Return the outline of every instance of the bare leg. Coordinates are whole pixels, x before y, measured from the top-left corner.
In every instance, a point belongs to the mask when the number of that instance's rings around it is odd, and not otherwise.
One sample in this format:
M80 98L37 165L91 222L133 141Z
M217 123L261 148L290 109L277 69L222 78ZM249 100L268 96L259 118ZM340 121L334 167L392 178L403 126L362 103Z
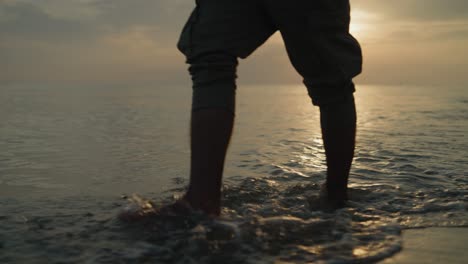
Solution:
M220 215L221 186L223 170L226 153L232 132L234 117L233 113L221 108L214 108L212 109L203 109L192 112L191 129L191 161L190 184L185 199L193 208L201 210L210 215Z
M351 96L346 102L328 104L320 107L321 115L321 121L322 133L327 160L327 179L326 183L327 193L327 198L334 206L341 207L347 199L347 186L349 173L354 155L356 128L356 112L355 108L354 97Z

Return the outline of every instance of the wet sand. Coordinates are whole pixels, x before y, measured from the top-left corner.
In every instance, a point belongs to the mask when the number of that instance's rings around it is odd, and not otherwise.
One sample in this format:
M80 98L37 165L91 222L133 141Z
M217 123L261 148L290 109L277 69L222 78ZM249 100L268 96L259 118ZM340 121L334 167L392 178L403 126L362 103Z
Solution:
M403 233L403 250L393 257L380 262L382 264L400 264L409 263L414 264L443 263L458 264L467 263L468 255L468 228L426 228L422 229L415 229L405 230Z

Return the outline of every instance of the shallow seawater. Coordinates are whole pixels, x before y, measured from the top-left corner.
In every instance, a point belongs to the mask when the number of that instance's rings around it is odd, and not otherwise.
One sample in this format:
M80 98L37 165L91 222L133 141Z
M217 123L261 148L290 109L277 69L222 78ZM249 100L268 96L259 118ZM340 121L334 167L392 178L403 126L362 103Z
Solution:
M468 95L466 87L416 87L358 86L356 96L358 112L358 130L356 154L351 174L349 207L334 211L324 210L319 204L319 188L325 177L325 165L317 109L312 106L302 86L240 86L238 93L238 110L235 130L226 164L223 198L223 218L211 220L198 215L188 218L170 216L153 218L149 221L130 223L119 221L116 216L128 204L127 197L134 193L160 204L168 203L181 194L186 186L189 153L188 144L188 128L190 96L190 88L160 86L130 87L52 86L44 85L5 85L0 87L0 263L233 263L314 262L325 263L376 262L392 255L402 249L401 230L409 228L441 226L448 227L468 227L468 154Z

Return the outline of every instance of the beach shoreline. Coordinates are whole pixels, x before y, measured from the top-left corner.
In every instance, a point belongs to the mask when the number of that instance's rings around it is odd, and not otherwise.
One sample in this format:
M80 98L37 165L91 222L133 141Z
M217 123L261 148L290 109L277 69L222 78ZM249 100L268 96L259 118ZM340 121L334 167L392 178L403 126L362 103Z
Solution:
M402 264L409 263L413 264L426 263L448 263L452 264L465 263L468 256L467 246L468 242L468 228L464 227L437 227L431 228L408 229L403 231L403 250L392 257L379 262L381 264Z

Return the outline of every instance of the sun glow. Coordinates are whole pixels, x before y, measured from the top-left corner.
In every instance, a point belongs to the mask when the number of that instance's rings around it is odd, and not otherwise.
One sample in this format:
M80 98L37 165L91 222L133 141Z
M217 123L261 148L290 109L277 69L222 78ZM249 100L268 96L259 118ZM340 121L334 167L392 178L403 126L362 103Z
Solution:
M365 34L366 28L365 24L357 23L352 22L350 25L350 32L351 34L356 36L361 37Z
M354 36L359 40L365 39L372 38L371 35L375 37L376 33L372 25L380 21L380 17L376 14L374 14L357 9L353 9L351 16L352 17L350 25L350 33ZM282 44L284 43L280 32L277 32L270 37L270 42L276 44Z
M358 9L352 11L351 18L352 16L350 27L350 31L353 35L359 39L364 39L371 38L371 35L374 35L375 33L372 25L377 23L380 21L380 17L378 15L369 13Z

